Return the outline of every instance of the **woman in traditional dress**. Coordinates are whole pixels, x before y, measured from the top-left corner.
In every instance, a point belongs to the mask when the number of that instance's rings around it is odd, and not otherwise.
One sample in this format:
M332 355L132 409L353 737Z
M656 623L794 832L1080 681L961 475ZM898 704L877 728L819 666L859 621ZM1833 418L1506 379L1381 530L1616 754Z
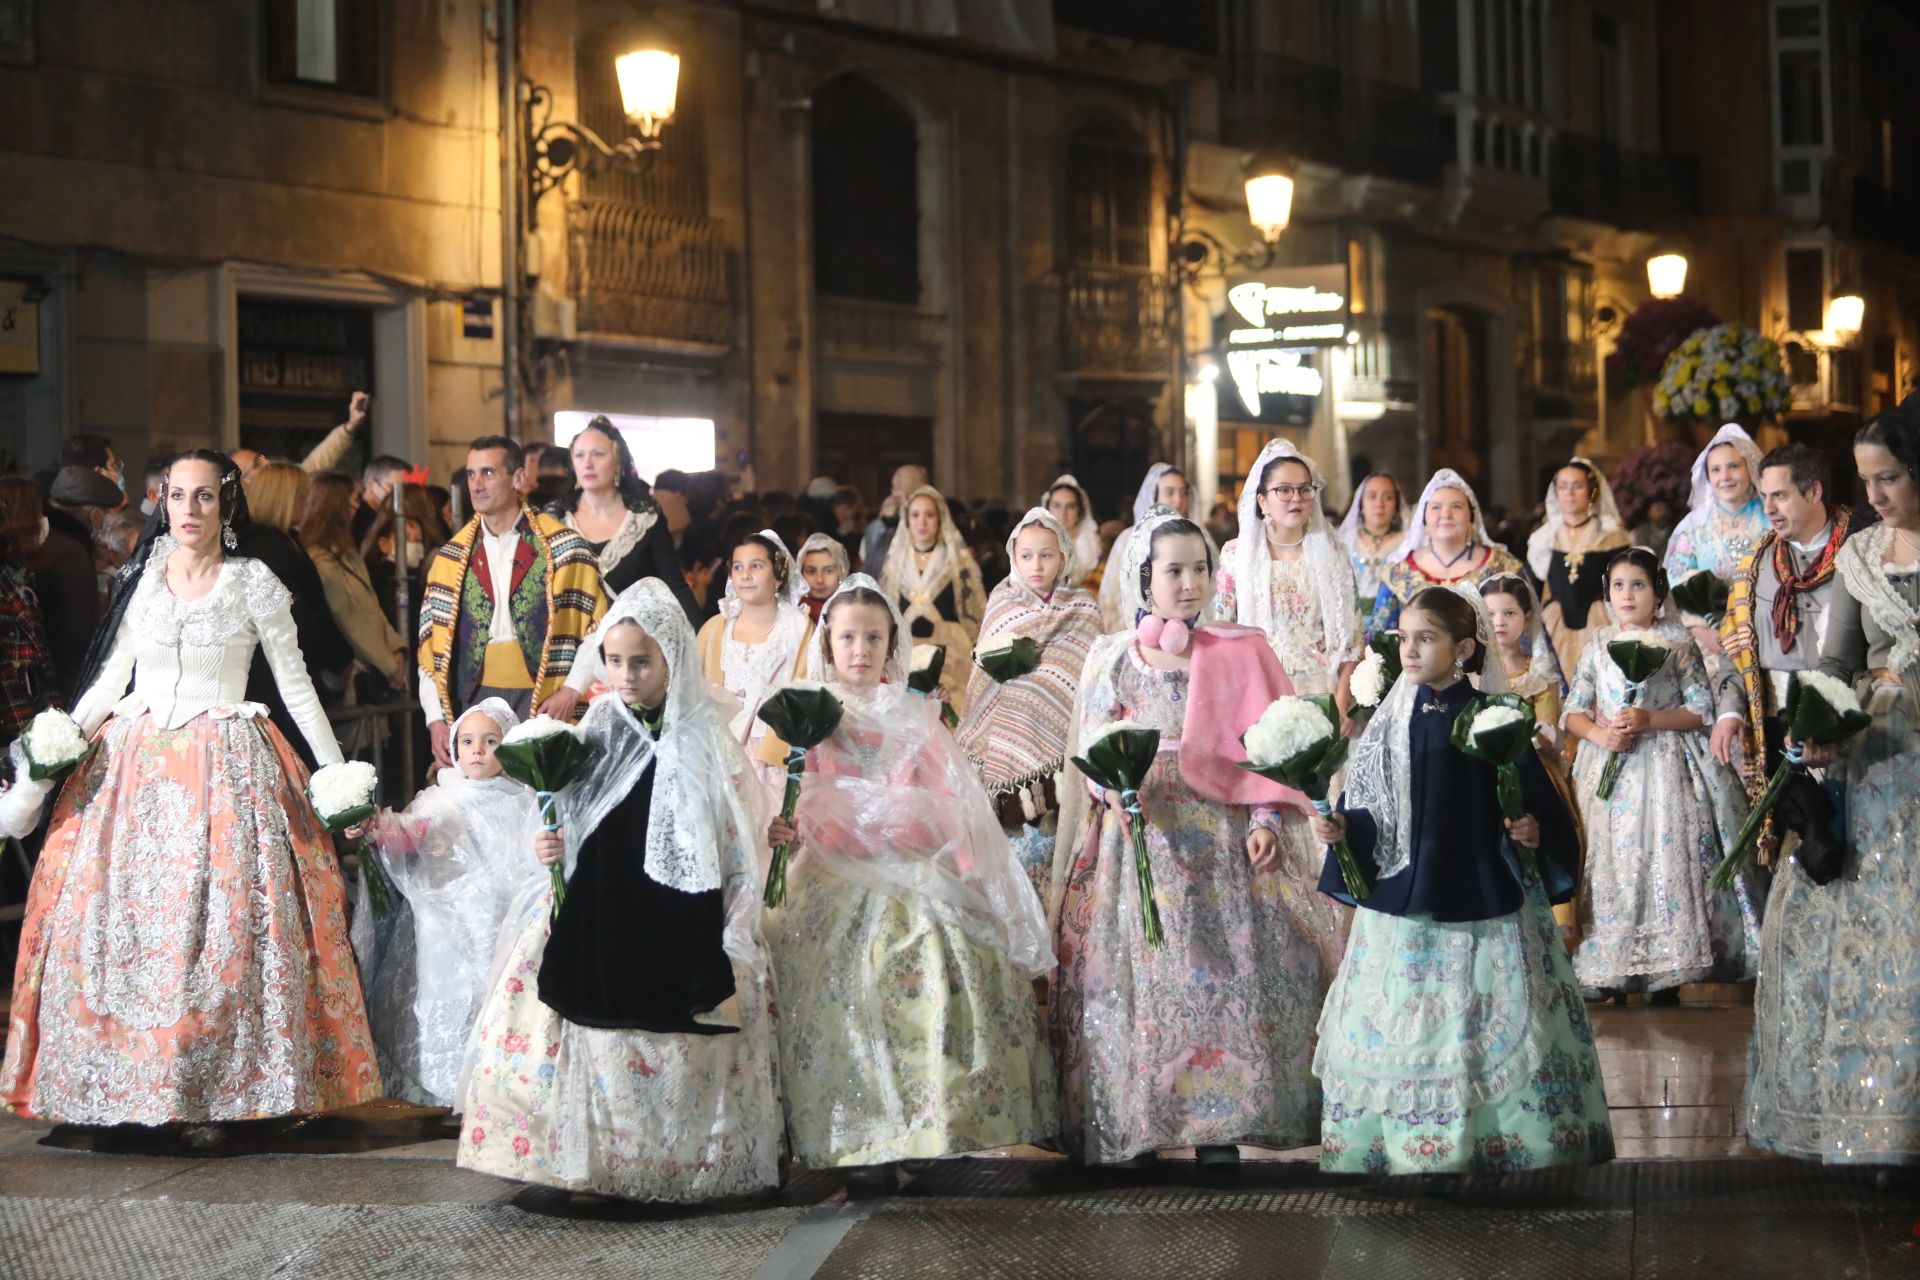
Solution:
M1713 890L1707 883L1745 819L1747 801L1735 776L1712 758L1706 727L1714 705L1704 666L1687 632L1668 616L1666 575L1649 548L1615 551L1605 568L1610 612L1618 622L1591 632L1565 704L1565 730L1579 742L1573 776L1588 842L1575 969L1588 992L1617 1003L1629 992L1650 992L1650 1003L1677 1003L1680 985L1705 981L1739 981L1753 978L1759 933L1759 899L1747 875L1730 891ZM1642 690L1634 691L1606 647L1623 632L1651 630L1666 643L1671 652ZM1610 798L1596 794L1601 774L1614 753L1624 756Z
M634 457L622 433L605 416L597 415L574 437L569 449L576 482L574 490L550 504L547 511L581 535L598 558L601 575L609 594L616 594L644 577L654 577L668 586L693 623L700 614L663 515L637 471Z
M374 859L399 900L377 902L369 875L360 877L351 932L381 1070L389 1095L428 1106L460 1107L458 1081L470 1034L490 987L495 950L509 906L535 866L526 854L536 813L533 790L504 775L494 752L506 733L521 723L504 699L484 698L454 721L450 736L454 762L402 812L385 810L367 825L361 860Z
M1222 549L1216 601L1217 615L1263 631L1297 693L1334 696L1345 710L1348 677L1364 644L1350 559L1328 529L1319 496L1324 486L1316 467L1287 440L1273 440L1260 452L1243 485L1238 508L1239 534Z
M881 588L900 611L907 625L910 644L930 644L946 649L941 685L956 714L964 713L970 659L986 607L982 573L953 520L947 502L937 489L923 485L909 494L880 578Z
M1511 822L1501 814L1494 767L1453 747L1454 721L1476 696L1469 674L1491 693L1505 686L1498 662L1483 666L1493 642L1490 621L1477 593L1463 587L1422 589L1408 602L1400 618L1402 674L1353 747L1347 795L1333 818L1315 820L1316 835L1328 844L1344 837L1372 881L1369 895L1358 903L1350 946L1319 1023L1314 1069L1326 1091L1321 1168L1340 1173L1500 1174L1611 1159L1613 1143L1595 1042L1549 904L1572 895L1579 843L1570 811L1535 757L1519 761L1525 815ZM1322 887L1334 896L1348 896L1338 863L1329 855Z
M1026 638L1036 646L1039 664L1033 671L1002 683L976 664L970 676L967 715L958 728L958 740L981 778L1014 854L1028 874L1042 903L1047 901L1058 816L1057 776L1063 771L1080 677L1088 652L1101 633L1097 602L1090 591L1070 585L1079 559L1067 526L1046 510L1036 506L1016 524L1007 541L1012 572L991 593L980 635L981 647L998 638Z
M1831 1163L1920 1164L1920 1074L1914 1070L1915 1027L1920 1024L1920 952L1912 922L1920 912L1915 833L1920 830L1920 399L1910 397L1860 430L1854 448L1856 466L1880 524L1851 536L1838 553L1836 585L1820 671L1854 686L1873 724L1841 747L1806 744L1806 763L1845 781L1848 856L1832 883L1815 884L1796 858L1777 867L1763 935L1748 1097L1748 1135L1752 1144L1788 1155Z
M1054 1077L1030 983L1054 967L1043 912L1007 843L984 791L935 704L906 688L909 640L899 612L871 578L854 574L830 601L809 652L809 678L825 680L844 708L838 728L809 753L795 822L770 824L772 843L799 842L787 878L788 904L771 918L769 932L780 992L782 1077L794 1154L812 1168L848 1168L850 1183L870 1191L892 1187L896 1163L1047 1140L1055 1131Z
M1370 614L1381 585L1383 572L1390 556L1404 536L1406 502L1397 480L1384 473L1371 473L1356 489L1339 531L1340 539L1348 551L1355 579L1357 608L1363 618Z
M30 890L16 973L0 1095L17 1115L91 1125L225 1122L328 1110L381 1096L381 1084L347 932L344 891L331 845L306 794L308 772L258 705L243 700L250 658L262 648L289 712L323 765L342 758L296 644L289 593L259 560L226 554L247 534L248 514L237 467L224 454L194 449L169 468L164 505L117 580L74 717L99 747L62 787ZM200 1130L194 1141L217 1141L217 1130Z
M1408 532L1382 573L1382 584L1366 629L1369 636L1394 629L1404 603L1425 587L1459 584L1474 586L1490 577L1522 573L1520 562L1490 538L1477 497L1468 482L1452 469L1442 469L1430 479L1413 514Z
M621 592L586 643L599 651L608 691L591 702L578 730L593 751L585 773L558 794L563 830L535 836L532 850L541 863L568 867L567 888L556 912L550 876L534 875L507 916L501 960L473 1036L463 1082L464 1112L459 1166L527 1182L638 1200L692 1202L758 1191L778 1184L784 1155L769 962L759 929L766 806L720 706L705 689L684 611L665 584L645 578Z
M1136 495L1132 510L1133 525L1120 531L1107 555L1102 575L1099 595L1104 631L1108 633L1131 629L1134 619L1123 616L1127 587L1120 580L1132 532L1154 506L1164 506L1184 517L1189 515L1192 491L1184 472L1169 464L1158 463L1150 467Z
M718 613L701 627L696 646L706 681L730 694L736 705L729 727L752 759L761 761L761 777L776 791L784 786L784 748L770 758L760 751L770 732L756 713L769 694L804 670L806 646L814 627L798 601L806 588L783 541L769 529L745 536L730 552L729 575Z
M1048 486L1041 505L1069 532L1074 562L1073 577L1067 585L1097 592L1103 572L1103 557L1098 521L1093 515L1090 497L1085 489L1072 474L1063 474Z
M1703 568L1729 583L1757 541L1770 527L1757 489L1763 455L1744 428L1731 422L1720 429L1693 463L1690 508L1669 538L1663 564L1670 583L1677 583ZM1712 675L1716 669L1722 652L1717 627L1702 619L1685 618L1686 623Z
M1590 461L1575 456L1556 472L1545 498L1546 521L1528 538L1527 564L1543 587L1544 610L1541 618L1563 671L1576 667L1589 629L1606 623L1605 555L1629 542L1607 481Z
M1238 738L1290 684L1261 632L1232 623L1207 623L1216 557L1200 527L1166 508L1155 508L1136 528L1124 570L1127 615L1142 619L1137 629L1101 638L1084 669L1070 755L1120 719L1160 733L1158 760L1137 793L1165 944L1146 942L1129 816L1116 792L1094 796L1086 776L1071 768L1053 879L1059 955L1049 1012L1061 1076L1062 1134L1067 1150L1091 1164L1116 1164L1172 1147L1197 1146L1203 1163L1237 1162L1239 1144L1285 1149L1310 1143L1319 1128L1320 1098L1311 1076L1312 1030L1325 989L1321 956L1283 896L1284 864L1314 856L1304 797L1235 766L1246 757Z

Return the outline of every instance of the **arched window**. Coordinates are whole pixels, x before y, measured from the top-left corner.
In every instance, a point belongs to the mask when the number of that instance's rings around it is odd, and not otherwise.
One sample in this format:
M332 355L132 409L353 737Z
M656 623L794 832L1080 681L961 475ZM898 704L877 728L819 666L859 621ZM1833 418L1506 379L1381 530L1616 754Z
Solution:
M1150 232L1152 221L1152 158L1135 132L1116 120L1099 119L1078 129L1067 144L1068 249L1074 266L1112 266L1146 268L1151 266Z
M813 266L816 292L820 295L917 305L922 295L919 262L919 143L915 118L893 97L863 77L846 74L827 83L812 95Z

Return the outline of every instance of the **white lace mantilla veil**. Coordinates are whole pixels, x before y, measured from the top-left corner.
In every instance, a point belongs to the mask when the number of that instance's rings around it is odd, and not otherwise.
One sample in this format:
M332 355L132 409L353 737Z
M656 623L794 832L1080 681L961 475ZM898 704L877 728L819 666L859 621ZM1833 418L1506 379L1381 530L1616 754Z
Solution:
M1134 533L1150 511L1157 505L1157 490L1160 478L1177 468L1168 463L1156 463L1149 468L1136 494L1132 508L1133 523L1119 533L1107 556L1099 596L1103 616L1111 630L1130 631L1132 626L1132 613L1124 603L1122 590L1116 580L1123 573L1123 564Z
M846 576L825 603L812 643L808 648L805 679L826 684L832 676L830 654L829 615L839 597L858 589L864 589L878 596L894 621L894 643L883 672L883 679L890 684L905 685L910 665L912 641L897 604L869 574L857 573Z
M821 640L810 647L806 678L827 683L844 706L840 727L808 756L828 768L808 770L795 820L806 824L806 858L848 883L905 900L925 902L978 944L1004 953L1020 972L1034 978L1055 967L1049 930L1026 873L1017 865L985 790L955 738L942 724L934 701L910 690L905 683L911 643L899 609L870 576L858 573L844 581L822 611ZM840 596L862 588L879 595L893 620L895 642L880 685L859 690L835 679L827 658L828 620Z
M1305 467L1317 491L1324 482L1317 466L1286 439L1274 439L1262 449L1244 481L1238 503L1238 533L1234 565L1237 620L1271 636L1275 626L1270 549L1257 501L1264 473L1276 461L1294 461ZM1330 661L1337 666L1355 657L1353 617L1356 588L1352 565L1344 547L1333 540L1317 492L1309 502L1309 517L1303 547L1303 556L1322 615L1323 645Z
M838 539L827 533L816 532L810 535L799 549L794 559L795 574L799 574L800 568L809 554L816 552L826 552L832 557L843 580L851 571L849 556L845 546ZM803 599L807 588L802 578L801 595L795 599Z
M1084 749L1083 728L1088 690L1100 680L1101 673L1124 659L1135 638L1135 619L1148 608L1141 584L1141 572L1150 560L1154 532L1171 521L1187 519L1168 507L1155 504L1135 526L1122 566L1120 586L1124 627L1097 640L1090 651L1078 687L1073 715L1068 727L1067 762L1060 791L1060 809L1047 908L1049 929L1057 924L1062 889L1085 834L1091 808L1087 777L1070 761ZM1214 563L1218 566L1218 550L1202 524L1188 520L1199 532ZM1195 623L1203 624L1212 614L1211 586ZM1161 752L1174 751L1175 744L1162 741Z
M785 605L798 606L807 589L799 568L799 563L779 535L770 529L760 529L756 535L773 543L786 565L785 584L776 590L776 602ZM721 614L729 620L738 615L742 606L729 573L719 608ZM840 557L844 562L845 554L843 549ZM729 557L733 549L728 548Z
M765 839L769 818L765 789L728 729L727 714L703 680L692 629L674 594L658 579L642 578L619 594L581 647L598 661L606 634L616 625L632 622L658 643L668 668L669 684L657 743L617 694L607 693L592 700L577 729L595 753L586 775L556 793L566 844L565 867L571 876L583 842L632 791L650 761L655 765L643 866L647 875L662 885L688 893L725 889L722 944L736 968L738 999L701 1018L726 1026L737 1016L743 1033L771 1034L758 993L768 990L769 966L760 936L761 875L769 856ZM493 983L496 987L523 931L535 914L548 911L549 876L542 871L521 888L504 922L494 956ZM479 1048L470 1038L458 1090L463 1099Z
M1375 478L1385 478L1393 485L1398 508L1397 521L1404 528L1409 518L1406 497L1397 479L1384 472L1374 472L1365 477L1355 488L1347 510L1338 531L1340 540L1351 550L1358 554L1357 534L1364 526L1362 503L1367 485Z
M1709 457L1715 449L1728 445L1734 447L1747 464L1750 485L1757 491L1763 455L1745 428L1737 423L1727 423L1720 428L1696 458L1691 469L1690 512L1707 511L1713 498L1708 472Z
M1526 681L1541 690L1549 686L1564 693L1567 681L1545 629L1540 601L1534 587L1521 575L1502 575L1522 584L1526 593L1523 604L1528 610L1528 623L1525 642L1528 659ZM1492 584L1498 578L1490 578L1476 585L1476 589L1483 597L1492 591ZM1474 683L1485 692L1487 688L1477 676ZM1530 698L1537 695L1515 687L1515 691L1523 693Z
M1024 514L1009 533L1005 544L1009 565L1013 565L1016 551L1015 545L1021 532L1034 527L1041 527L1053 534L1059 546L1063 561L1053 583L1054 591L1073 584L1078 579L1078 571L1083 565L1076 547L1076 541L1061 522L1042 506L1034 506ZM1016 569L1010 572L1008 580L1014 581L1022 590L1026 590L1025 582Z
M1434 474L1422 491L1418 504L1408 513L1406 537L1389 558L1393 562L1404 562L1426 542L1426 509L1436 491L1443 488L1457 489L1466 496L1473 516L1473 542L1492 549L1495 545L1485 525L1482 507L1472 486L1457 472L1449 468L1444 468Z
M1564 524L1564 516L1559 505L1555 482L1550 478L1544 499L1545 520L1528 538L1527 563L1541 583L1546 581L1551 565L1556 540ZM1559 470L1575 465L1584 466L1597 491L1590 508L1590 518L1598 520L1600 533L1623 531L1625 527L1610 484L1599 467L1585 457L1573 456Z
M1061 486L1071 488L1077 494L1081 510L1080 521L1063 542L1063 546L1071 551L1074 561L1074 570L1063 576L1062 581L1078 585L1093 568L1100 563L1101 547L1098 522L1093 516L1089 493L1071 473L1064 473L1050 483L1043 493L1039 509L1044 509L1052 493ZM1008 551L1011 556L1011 540Z
M1395 683L1351 749L1345 806L1366 810L1375 822L1377 834L1374 855L1377 867L1376 879L1385 880L1405 871L1410 863L1414 835L1411 822L1410 724L1418 685L1403 674ZM1492 625L1484 600L1471 585L1457 584L1433 589L1452 590L1475 608L1476 642L1482 653L1493 655ZM1483 664L1480 691L1489 694L1510 692L1508 681L1497 658Z

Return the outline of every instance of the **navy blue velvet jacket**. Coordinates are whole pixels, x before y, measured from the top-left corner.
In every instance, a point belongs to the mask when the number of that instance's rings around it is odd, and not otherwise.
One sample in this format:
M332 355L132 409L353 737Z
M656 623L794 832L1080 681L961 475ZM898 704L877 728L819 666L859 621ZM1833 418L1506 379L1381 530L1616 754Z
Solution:
M1518 911L1523 903L1519 858L1524 855L1507 838L1497 798L1495 767L1456 749L1451 742L1454 721L1476 693L1464 679L1438 693L1424 686L1417 689L1409 729L1411 822L1415 837L1409 865L1395 876L1372 884L1369 896L1356 904L1346 893L1338 865L1329 853L1319 890L1344 902L1392 915L1424 915L1443 923L1492 919ZM1579 841L1573 816L1538 758L1530 753L1520 761L1523 798L1540 827L1540 845L1534 857L1550 902L1570 901L1577 885ZM1338 811L1346 818L1349 844L1370 880L1376 866L1377 827L1369 811L1343 806Z

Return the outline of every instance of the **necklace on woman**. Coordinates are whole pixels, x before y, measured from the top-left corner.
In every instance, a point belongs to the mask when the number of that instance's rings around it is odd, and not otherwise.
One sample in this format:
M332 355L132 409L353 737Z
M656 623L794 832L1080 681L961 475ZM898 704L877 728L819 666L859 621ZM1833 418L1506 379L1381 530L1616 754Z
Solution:
M1299 547L1303 545L1307 535L1304 530L1298 539L1292 542L1278 542L1270 532L1267 536L1267 541L1270 549L1290 549Z
M1451 558L1443 561L1437 551L1430 544L1427 549L1430 556L1441 569L1450 569L1461 562L1471 552L1475 549L1475 544L1470 541L1460 552Z

